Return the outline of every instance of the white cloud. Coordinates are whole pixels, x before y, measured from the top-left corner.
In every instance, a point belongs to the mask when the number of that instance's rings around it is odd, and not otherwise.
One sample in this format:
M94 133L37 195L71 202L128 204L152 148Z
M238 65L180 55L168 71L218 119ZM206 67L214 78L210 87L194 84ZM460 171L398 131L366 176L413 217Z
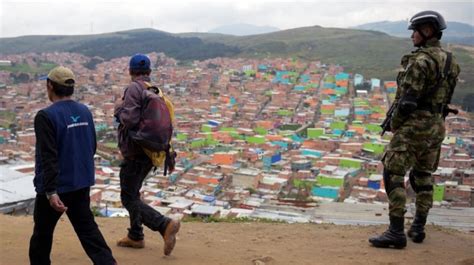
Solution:
M406 20L416 12L427 9L433 9L443 14L448 21L457 21L474 24L474 2L470 0L466 1L424 1L388 0L383 2L374 0L357 1L353 0L323 1L282 1L218 0L196 1L177 0L162 2L147 0L109 0L104 1L84 0L80 1L68 0L20 0L16 1L0 0L0 37L6 37L37 34L47 35L54 34L84 34L110 32L129 29L151 27L170 32L182 32L199 31L204 32L218 26L239 23L245 23L274 26L283 29L315 25L320 25L326 27L348 27L370 22L385 20Z

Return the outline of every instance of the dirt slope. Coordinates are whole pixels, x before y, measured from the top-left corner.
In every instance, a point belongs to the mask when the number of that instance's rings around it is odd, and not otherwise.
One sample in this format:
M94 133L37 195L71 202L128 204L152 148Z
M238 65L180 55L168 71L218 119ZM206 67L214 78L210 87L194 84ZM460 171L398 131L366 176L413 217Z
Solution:
M474 265L474 234L464 233L431 226L427 228L428 235L426 241L422 244L409 243L405 250L377 249L369 246L367 240L369 236L383 231L386 227L378 226L365 227L305 224L231 223L184 223L178 237L177 246L171 257L163 257L162 250L163 244L159 234L146 229L146 247L142 249L124 249L115 246L115 241L125 234L128 220L121 218L98 218L97 221L119 264L162 264L167 265L188 264L203 265L256 264L260 265L291 264L365 264L450 264ZM33 224L31 217L14 217L0 215L0 265L28 264L28 246ZM84 252L67 218L61 219L56 230L52 255L53 264L91 264Z

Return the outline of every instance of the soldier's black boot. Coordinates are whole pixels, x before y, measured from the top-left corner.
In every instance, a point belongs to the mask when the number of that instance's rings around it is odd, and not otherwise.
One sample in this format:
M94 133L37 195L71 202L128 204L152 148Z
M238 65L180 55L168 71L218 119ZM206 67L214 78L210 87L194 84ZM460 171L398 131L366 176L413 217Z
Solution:
M418 243L422 243L425 237L425 233L424 228L427 220L427 216L416 213L414 220L407 234L411 239L413 242Z
M394 248L401 249L407 246L407 240L404 231L404 217L390 217L390 224L389 229L379 236L370 238L369 241L374 247L387 248L393 246Z

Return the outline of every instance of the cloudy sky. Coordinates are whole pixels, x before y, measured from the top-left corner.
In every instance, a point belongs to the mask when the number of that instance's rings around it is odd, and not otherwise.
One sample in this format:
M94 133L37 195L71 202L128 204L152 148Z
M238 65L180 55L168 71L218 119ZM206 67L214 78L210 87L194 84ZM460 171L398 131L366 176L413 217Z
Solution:
M368 0L358 1L354 0L280 1L238 0L209 0L205 1L175 0L158 1L144 0L79 0L0 0L0 37L11 37L27 35L42 35L65 34L69 35L111 32L116 31L140 28L153 28L173 33L188 32L206 32L218 26L241 23L247 23L262 26L272 26L282 29L286 29L305 26L319 25L325 27L347 27L359 25L365 23L386 20L392 21L409 19L416 12L428 9L435 10L443 14L448 21L457 21L474 25L474 0L454 1L386 0L382 1Z

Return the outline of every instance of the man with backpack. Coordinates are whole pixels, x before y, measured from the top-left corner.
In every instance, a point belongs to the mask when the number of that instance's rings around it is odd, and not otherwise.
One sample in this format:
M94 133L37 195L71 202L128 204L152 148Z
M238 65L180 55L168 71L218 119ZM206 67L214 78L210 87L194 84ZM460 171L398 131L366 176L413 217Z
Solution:
M149 57L143 54L137 54L131 57L129 64L129 73L131 77L131 82L125 90L122 103L116 109L114 115L119 123L118 132L118 144L123 157L120 173L121 199L122 203L129 213L130 219L130 228L128 228L128 235L118 241L117 245L121 247L144 248L143 224L152 230L160 232L164 240L164 255L170 255L175 245L176 239L176 235L180 228L180 222L164 216L142 201L140 197L140 190L144 180L154 165L154 164L145 151L149 150L150 146L144 146L148 141L137 141L144 139L136 136L142 136L139 131L145 127L144 118L146 106L146 99L151 95L148 89L150 83L151 63ZM153 116L158 116L158 122L167 125L171 128L170 114L165 110L166 106L160 108L163 104L158 104L157 111ZM171 130L162 130L161 134L170 139ZM156 142L150 142L151 146Z

